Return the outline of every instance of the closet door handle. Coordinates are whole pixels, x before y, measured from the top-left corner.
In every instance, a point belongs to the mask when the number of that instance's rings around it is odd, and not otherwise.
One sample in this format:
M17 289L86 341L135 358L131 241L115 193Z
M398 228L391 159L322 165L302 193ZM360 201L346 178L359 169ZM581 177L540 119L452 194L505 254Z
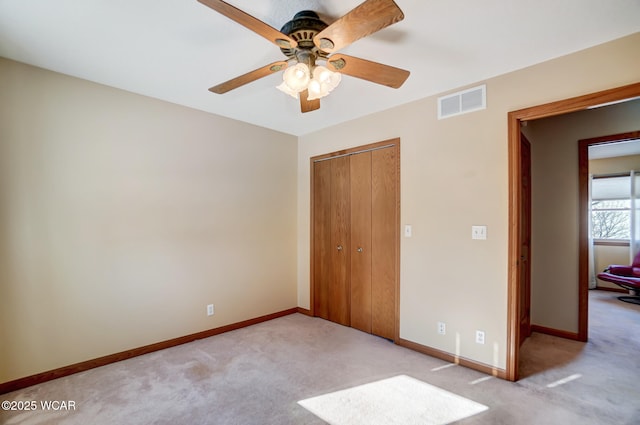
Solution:
M362 247L358 247L360 248L357 248L357 252L362 253L363 252L363 248Z
M343 248L342 245L338 245L337 248L338 251L342 251Z

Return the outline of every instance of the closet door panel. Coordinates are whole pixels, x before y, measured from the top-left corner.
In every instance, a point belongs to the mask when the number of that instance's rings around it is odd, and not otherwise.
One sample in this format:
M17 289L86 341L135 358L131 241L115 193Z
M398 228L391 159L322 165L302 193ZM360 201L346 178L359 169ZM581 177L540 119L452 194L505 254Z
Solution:
M351 213L351 327L371 333L371 233L371 151L351 156L350 161L351 186L350 191Z
M372 278L371 285L372 307L372 333L390 339L395 339L396 297L398 221L397 213L398 209L396 196L399 182L397 162L397 151L395 147L372 151L372 181L371 185L372 207L372 231L371 236L372 242Z
M325 319L329 319L329 291L333 250L331 238L331 165L329 161L314 162L313 177L313 263L314 297L313 306L315 315Z
M329 320L345 325L350 326L350 292L349 288L350 236L350 204L349 200L350 192L350 174L349 157L345 156L326 161L331 163L331 210L330 214L331 220L331 265L328 289L329 303Z

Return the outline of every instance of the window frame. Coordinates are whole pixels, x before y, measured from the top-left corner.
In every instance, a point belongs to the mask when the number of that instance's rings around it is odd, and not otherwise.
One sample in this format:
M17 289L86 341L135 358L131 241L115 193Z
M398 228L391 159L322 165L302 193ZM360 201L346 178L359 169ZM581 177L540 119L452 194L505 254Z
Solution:
M629 192L628 197L624 198L608 199L597 198L597 199L590 198L591 205L589 210L591 223L593 223L593 215L594 211L622 211L627 212L627 218L629 221L629 231L631 232L631 224L633 205L631 205L631 198L632 200L631 191L632 187L631 183L631 172L597 175L592 176L593 181L601 179L628 177L629 181ZM593 229L590 229L591 233L590 237L593 241L594 245L611 246L630 246L631 240L631 235L630 233L628 238L593 238ZM611 208L593 209L593 201L629 201L629 207L621 208Z

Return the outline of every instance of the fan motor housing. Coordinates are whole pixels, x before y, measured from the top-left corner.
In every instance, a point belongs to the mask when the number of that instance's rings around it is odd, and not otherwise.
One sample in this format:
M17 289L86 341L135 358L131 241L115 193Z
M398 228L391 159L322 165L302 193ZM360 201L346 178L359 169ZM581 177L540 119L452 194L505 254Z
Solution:
M293 39L299 44L294 48L281 48L281 50L286 57L290 59L297 59L300 52L305 55L313 55L316 57L321 57L326 58L329 54L316 47L312 39L329 25L322 21L317 13L309 10L305 10L297 13L292 20L288 22L282 27L281 32L287 35Z

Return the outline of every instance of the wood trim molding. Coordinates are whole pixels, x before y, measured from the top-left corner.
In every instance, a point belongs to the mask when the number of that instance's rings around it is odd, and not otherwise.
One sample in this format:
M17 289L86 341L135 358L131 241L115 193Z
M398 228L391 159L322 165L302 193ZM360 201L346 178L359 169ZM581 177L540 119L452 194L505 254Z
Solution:
M597 285L595 289L597 290L610 292L627 294L630 292L629 291L625 289L621 288L617 288L601 286Z
M579 143L585 143L587 146L613 143L630 140L640 139L640 130L636 131L615 134L580 140Z
M588 171L589 167L588 152L588 146L582 142L578 142L578 179L579 183L578 194L578 224L579 230L578 253L578 335L580 341L587 341L588 337L588 302L589 260L589 242L588 238L589 220L589 194Z
M519 323L520 319L520 313L518 305L520 298L520 288L518 268L521 248L520 231L520 217L519 212L521 201L521 163L520 120L517 113L511 112L508 116L508 136L509 140L508 149L509 190L508 229L508 277L507 298L508 302L507 309L507 339L506 380L516 381L518 377L520 329Z
M395 145L399 145L400 138L394 138L378 142L362 145L355 147L332 152L315 156L310 158L311 164L320 160L328 159L341 156L353 154L370 150L378 149L387 146Z
M640 92L640 82L619 87L553 102L518 110L513 112L519 120L523 121L550 117L583 110L596 106L617 102L638 97Z
M309 183L310 183L309 190L310 201L309 208L310 208L309 215L309 239L310 243L309 248L309 290L310 310L309 308L310 316L316 316L315 308L315 297L314 272L315 268L314 253L314 246L315 242L314 231L315 216L314 212L315 208L314 196L314 186L315 182L314 175L314 158L309 158L309 172L310 176Z
M397 234L396 241L396 256L395 260L396 268L396 281L395 296L396 304L395 308L396 320L394 334L394 341L400 341L400 288L401 244L402 235L401 232L401 193L402 189L401 182L401 142L399 137L395 139L392 139L396 146L396 189L396 230Z
M407 340L399 338L397 344L406 348L443 360L447 361L503 379L506 379L506 371L502 369L472 360L462 357L454 355L450 353Z
M579 333L566 331L537 325L531 325L531 331L535 332L549 335L572 340L585 342L580 339Z
M519 235L520 220L518 214L520 199L520 125L522 121L544 118L579 111L595 106L626 100L640 96L640 82L629 85L514 111L508 113L508 170L509 174L508 243L507 334L507 344L506 379L513 381L518 380L519 338L519 328L518 324L519 316L518 302L520 294L519 277L517 271L520 244ZM586 341L588 330L588 282L579 281L579 336ZM588 264L583 266L581 262L579 274L583 280L588 274ZM589 257L582 258L589 250L584 250L581 233L579 252L582 262Z
M0 394L3 394L77 373L146 354L180 345L253 325L299 312L297 307L286 310L231 324L192 334L156 343L117 353L82 362L3 383L0 383Z
M308 316L313 317L311 310L302 308L303 307L297 307L297 312L301 314L307 315Z

